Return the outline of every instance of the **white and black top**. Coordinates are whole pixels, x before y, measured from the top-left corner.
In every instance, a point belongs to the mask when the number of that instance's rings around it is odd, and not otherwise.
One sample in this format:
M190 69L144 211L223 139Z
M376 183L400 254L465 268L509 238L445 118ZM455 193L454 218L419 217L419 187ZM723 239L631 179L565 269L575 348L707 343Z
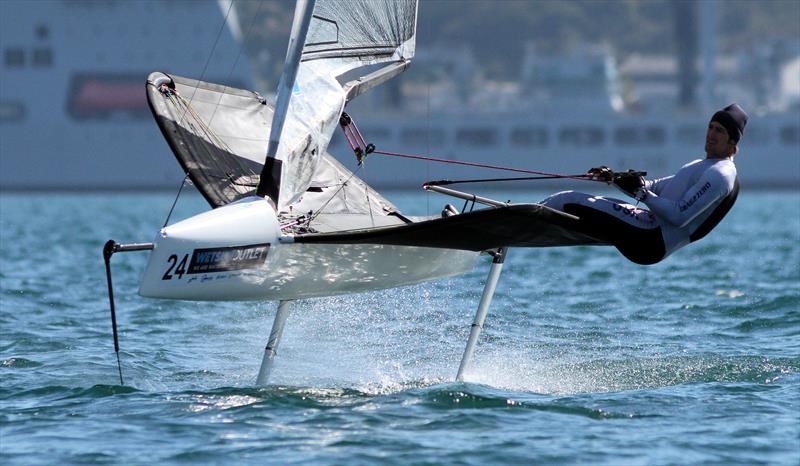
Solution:
M651 210L644 209L623 200L571 191L558 193L544 200L542 204L551 208L578 216L581 221L583 233L615 245L625 257L638 264L652 264L660 261L678 249L703 237L716 226L731 208L737 197L739 188L735 164L729 159L706 159L693 161L683 166L674 176L653 180L646 180L640 198Z
M683 246L704 236L717 224L731 207L738 192L737 170L732 160L727 159L714 159L696 160L686 164L673 176L654 180L646 180L643 202L650 208L662 230L667 255Z

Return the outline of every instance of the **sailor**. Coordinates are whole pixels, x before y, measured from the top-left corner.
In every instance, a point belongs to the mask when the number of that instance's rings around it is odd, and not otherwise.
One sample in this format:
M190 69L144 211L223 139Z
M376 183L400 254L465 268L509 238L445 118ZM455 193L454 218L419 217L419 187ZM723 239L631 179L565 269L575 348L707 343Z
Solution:
M734 103L716 112L709 122L705 143L706 158L687 163L673 176L652 180L645 179L637 172L615 173L606 167L593 168L587 173L594 178L612 184L637 201L636 205L623 200L571 191L560 192L544 200L542 204L551 208L578 216L584 233L612 244L627 258L635 263L647 265L657 263L680 248L703 237L720 222L735 202L739 188L737 173L733 160L748 119L747 115L741 107ZM645 204L650 210L638 207L640 202Z

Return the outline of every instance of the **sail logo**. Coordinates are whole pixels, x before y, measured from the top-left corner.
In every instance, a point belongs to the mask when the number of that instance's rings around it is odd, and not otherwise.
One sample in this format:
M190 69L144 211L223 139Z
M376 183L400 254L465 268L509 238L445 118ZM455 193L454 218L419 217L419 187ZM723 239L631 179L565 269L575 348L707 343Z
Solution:
M260 244L229 247L198 249L194 249L187 274L191 274L239 270L259 267L265 262L270 244Z
M710 182L706 182L689 200L683 203L679 206L679 210L682 212L687 210L689 208L705 193L711 188Z

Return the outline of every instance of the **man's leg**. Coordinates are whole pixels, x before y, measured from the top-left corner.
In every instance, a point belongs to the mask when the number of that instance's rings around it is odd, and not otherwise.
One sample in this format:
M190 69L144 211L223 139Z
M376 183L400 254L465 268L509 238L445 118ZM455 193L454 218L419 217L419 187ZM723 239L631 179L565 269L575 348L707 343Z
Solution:
M622 200L572 191L565 191L550 196L541 203L545 206L571 214L580 218L585 233L591 236L601 238L615 245L626 258L638 264L652 264L662 260L666 253L660 228L656 219L648 210L639 208Z
M555 194L542 201L541 204L559 211L571 213L567 211L567 205L581 205L606 214L624 223L637 228L650 229L658 227L658 223L655 218L648 210L637 207L623 200L607 197L594 195L575 191L564 191Z

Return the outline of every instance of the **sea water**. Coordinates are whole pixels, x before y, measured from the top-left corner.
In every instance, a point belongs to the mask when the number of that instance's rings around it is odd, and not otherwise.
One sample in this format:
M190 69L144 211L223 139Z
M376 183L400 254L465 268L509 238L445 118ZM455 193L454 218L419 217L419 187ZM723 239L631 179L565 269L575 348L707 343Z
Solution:
M148 253L118 253L112 260L120 335L121 385L114 353L101 249L104 241L150 242L166 218L172 193L2 193L0 199L0 462L5 465L42 464L562 464L800 464L800 192L743 192L729 216L705 239L682 250L658 265L645 267L629 263L610 247L588 247L511 250L474 358L463 383L453 382L490 262L483 256L472 273L456 278L392 290L297 302L288 320L268 388L255 388L254 381L277 304L272 302L200 303L143 299L135 291ZM428 194L389 192L388 196L409 214L437 212L448 199ZM178 203L172 220L206 209L197 194L187 193ZM546 193L517 191L498 195L519 202L540 200Z

